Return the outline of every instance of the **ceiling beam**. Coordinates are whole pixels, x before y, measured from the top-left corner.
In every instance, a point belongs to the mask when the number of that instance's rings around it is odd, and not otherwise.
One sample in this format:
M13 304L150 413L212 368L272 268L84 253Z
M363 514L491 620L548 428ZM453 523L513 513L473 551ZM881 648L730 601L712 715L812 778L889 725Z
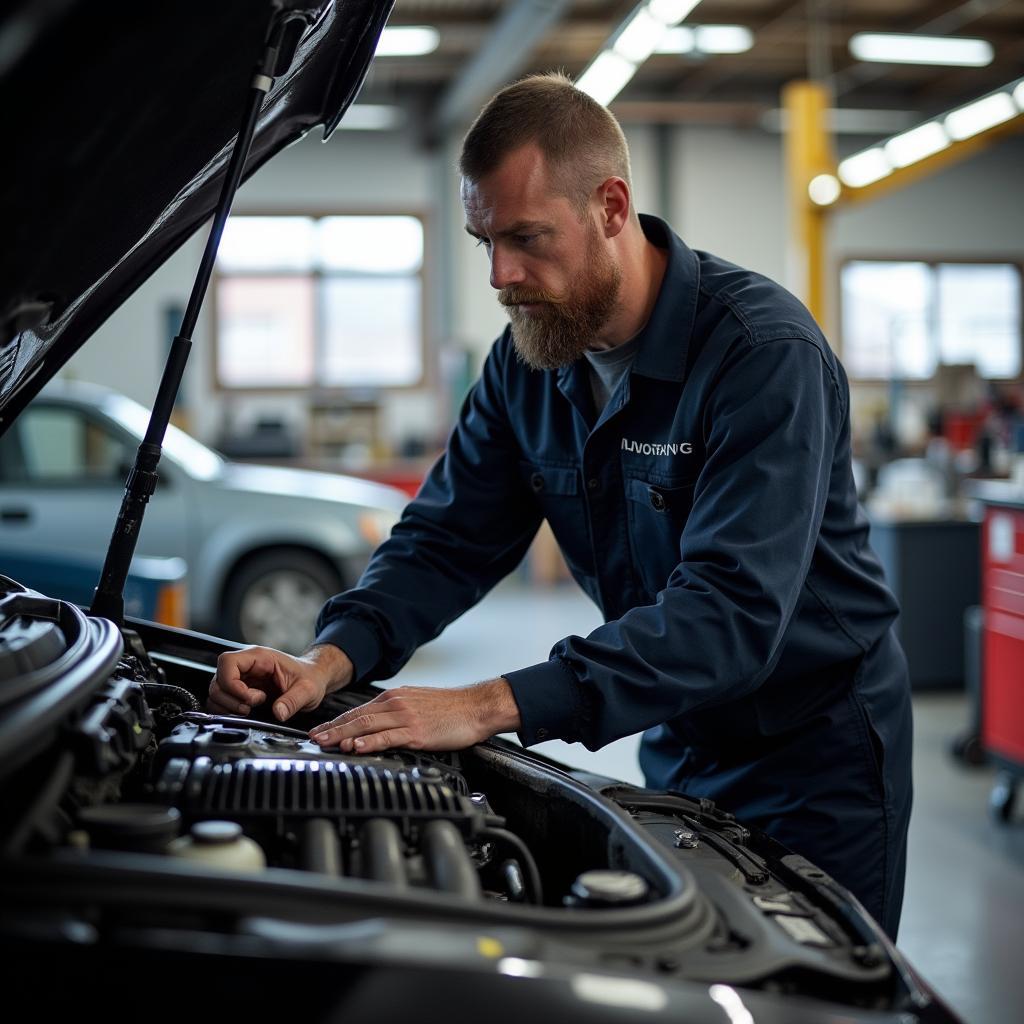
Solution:
M514 79L524 68L533 49L566 12L570 0L517 0L505 10L481 48L441 97L428 134L428 139L436 141L453 128L466 124L474 118L480 107L497 89Z

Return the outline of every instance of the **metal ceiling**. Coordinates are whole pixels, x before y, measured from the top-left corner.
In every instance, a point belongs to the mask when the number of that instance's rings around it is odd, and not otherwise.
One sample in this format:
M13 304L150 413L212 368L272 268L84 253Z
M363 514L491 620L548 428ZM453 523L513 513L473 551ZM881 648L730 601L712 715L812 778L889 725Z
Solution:
M702 0L683 24L741 24L754 31L754 47L746 53L714 56L664 55L650 57L612 106L623 119L715 123L761 123L762 114L778 106L781 86L794 79L816 77L830 84L836 107L911 111L923 117L967 101L1024 74L1024 0ZM377 58L361 102L401 102L430 135L461 118L468 121L465 99L484 86L488 92L522 73L559 68L578 76L634 5L636 0L509 0L398 0L389 25L435 25L441 32L440 47L425 57ZM993 44L995 59L987 68L967 68L857 63L848 52L848 38L860 31L916 32L980 37ZM522 31L531 15L547 22L533 31ZM501 60L473 60L486 47ZM482 72L488 62L495 68L493 88Z

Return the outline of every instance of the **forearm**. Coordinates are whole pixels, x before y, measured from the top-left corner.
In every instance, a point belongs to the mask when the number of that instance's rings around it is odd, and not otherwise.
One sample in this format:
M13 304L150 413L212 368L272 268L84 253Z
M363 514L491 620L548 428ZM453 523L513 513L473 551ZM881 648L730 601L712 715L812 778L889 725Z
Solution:
M300 656L315 665L325 683L325 695L347 686L352 680L354 672L353 663L345 651L331 643L313 643Z
M521 715L509 683L503 676L478 684L469 688L473 693L477 717L482 731L488 735L519 730L521 726Z

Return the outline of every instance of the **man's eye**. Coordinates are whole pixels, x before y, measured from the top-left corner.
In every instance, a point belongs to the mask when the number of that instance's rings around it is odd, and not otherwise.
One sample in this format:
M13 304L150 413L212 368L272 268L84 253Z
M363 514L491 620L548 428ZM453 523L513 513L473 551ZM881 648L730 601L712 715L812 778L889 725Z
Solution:
M514 236L517 244L523 245L527 245L534 241L538 236L535 234L521 234Z
M489 239L482 237L478 237L476 241L476 246L478 247L482 245L489 247L490 243Z

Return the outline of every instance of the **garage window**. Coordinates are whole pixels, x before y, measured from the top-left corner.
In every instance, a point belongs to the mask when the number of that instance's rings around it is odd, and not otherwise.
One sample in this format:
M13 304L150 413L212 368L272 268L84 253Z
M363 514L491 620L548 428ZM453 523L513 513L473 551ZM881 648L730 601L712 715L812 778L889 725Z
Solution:
M220 246L216 287L216 376L221 387L237 389L336 388L373 388L415 386L421 382L423 371L423 226L419 218L409 215L351 216L241 216L229 218Z
M852 379L881 379L930 380L940 365L974 363L980 376L989 379L1016 378L1021 372L1022 338L1021 267L1012 263L852 260L843 265L841 277L843 360Z

